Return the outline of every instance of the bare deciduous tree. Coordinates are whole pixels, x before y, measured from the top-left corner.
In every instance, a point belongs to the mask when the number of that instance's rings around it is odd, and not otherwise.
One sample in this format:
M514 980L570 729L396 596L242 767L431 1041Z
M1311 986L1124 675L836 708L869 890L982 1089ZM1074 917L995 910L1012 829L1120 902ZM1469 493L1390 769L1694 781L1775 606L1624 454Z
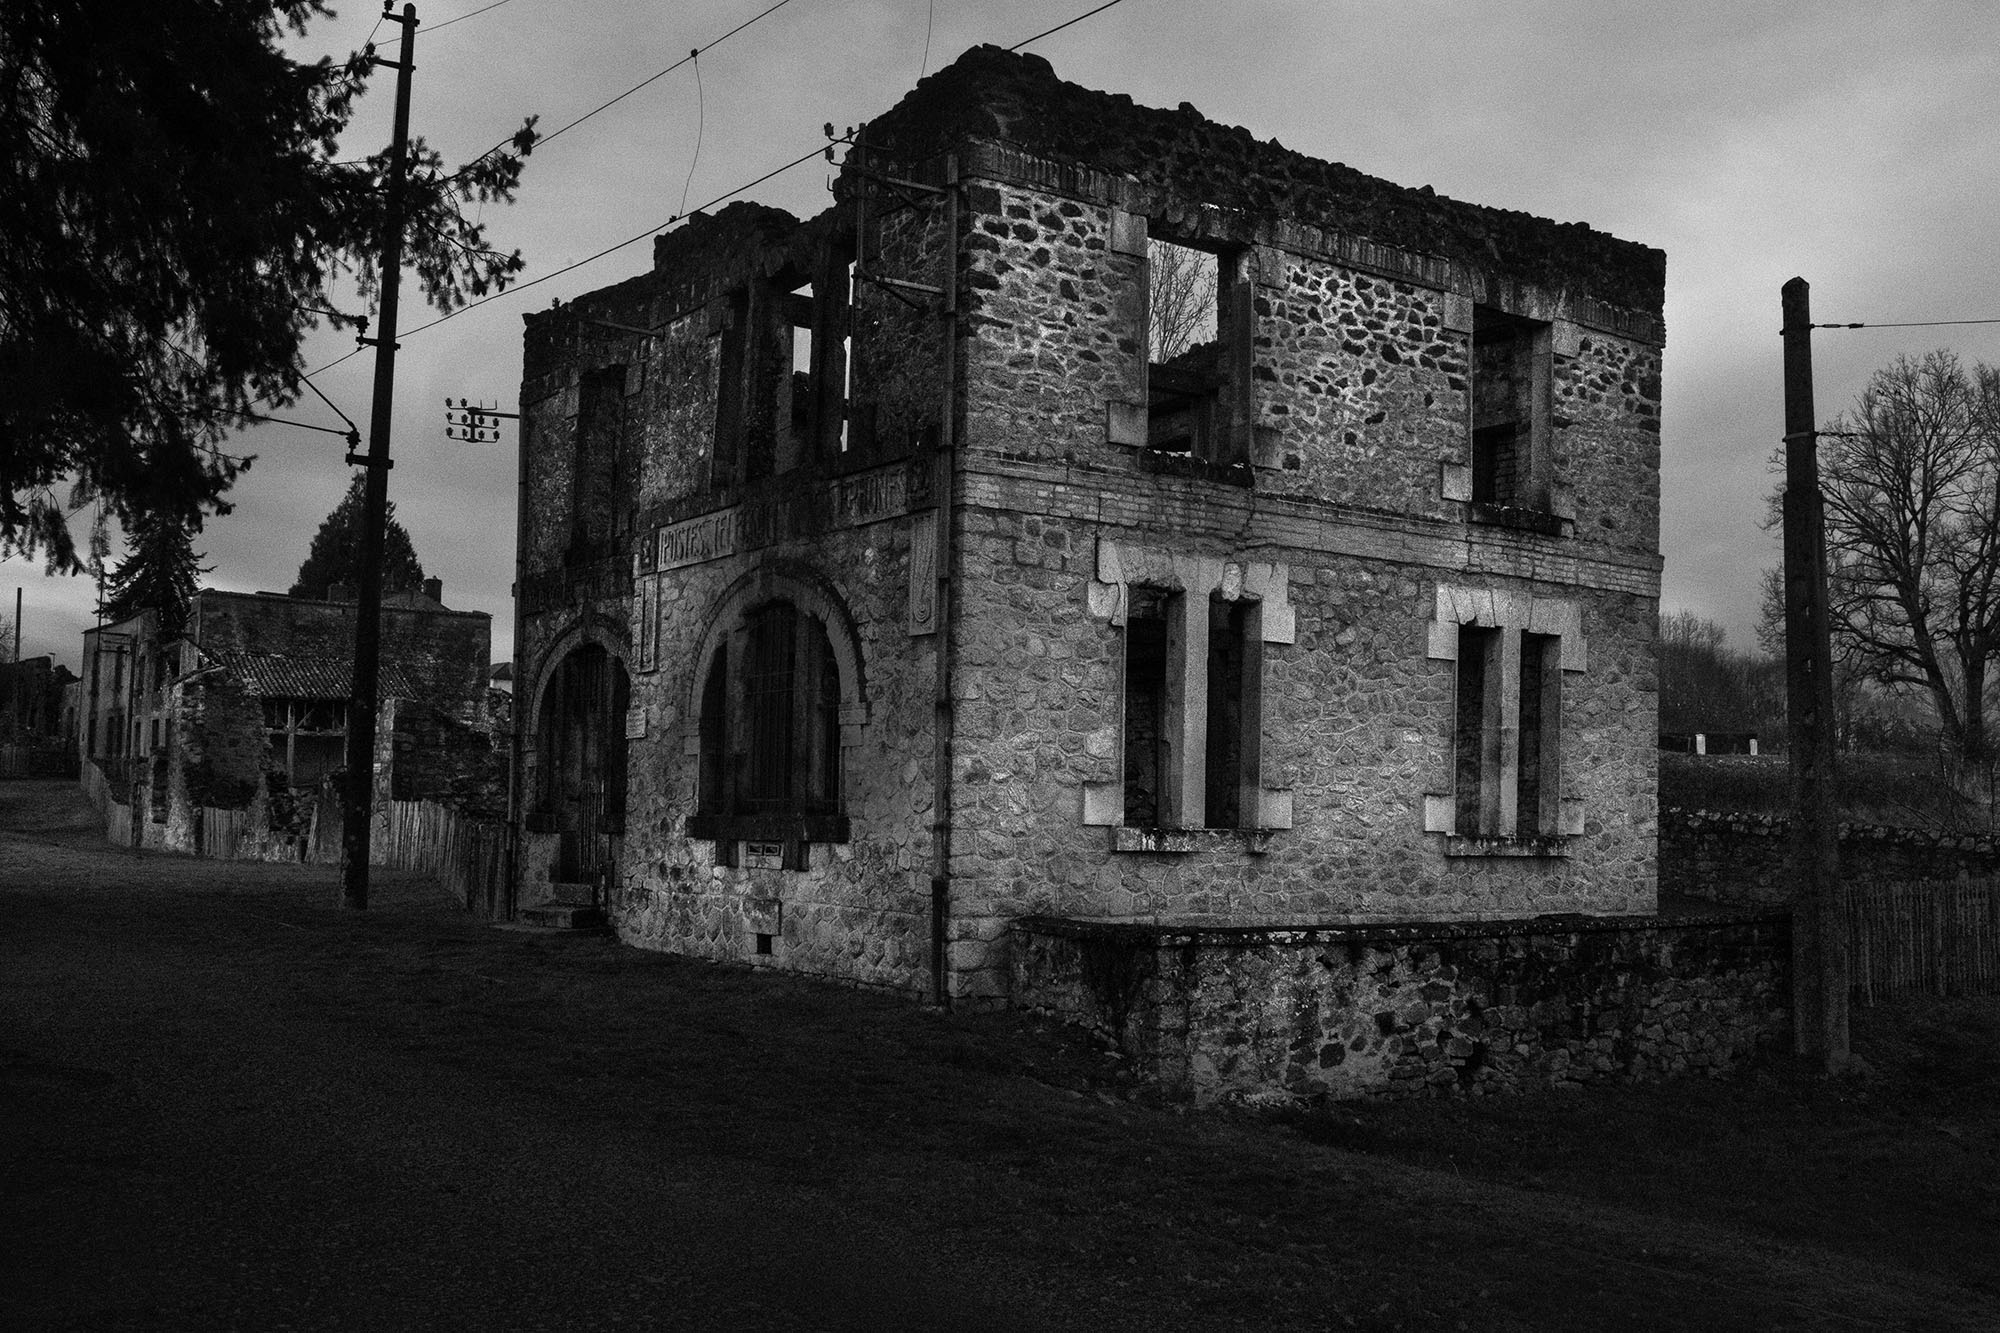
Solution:
M1775 661L1726 648L1723 627L1685 610L1660 616L1657 647L1661 730L1667 732L1755 732L1769 744L1781 737L1783 717L1783 676Z
M1855 406L1826 428L1821 447L1830 602L1836 646L1873 682L1926 695L1936 715L1946 755L1973 771L1992 759L1986 712L1989 675L2000 649L2000 391L2000 370L1980 364L1968 373L1954 353L1940 349L1915 360L1903 356L1873 375Z
M1215 255L1151 238L1148 242L1149 293L1148 316L1149 360L1155 363L1169 362L1194 346L1216 338L1217 270Z

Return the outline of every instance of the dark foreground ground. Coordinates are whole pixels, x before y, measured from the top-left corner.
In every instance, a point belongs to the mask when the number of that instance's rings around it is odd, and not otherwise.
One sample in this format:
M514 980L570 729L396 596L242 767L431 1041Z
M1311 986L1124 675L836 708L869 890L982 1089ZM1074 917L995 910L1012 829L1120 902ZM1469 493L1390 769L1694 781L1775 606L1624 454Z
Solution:
M2000 1329L2000 1004L1959 1002L1864 1012L1857 1039L1880 1075L1866 1086L1832 1087L1784 1066L1732 1083L1294 1114L1179 1113L1136 1090L1117 1060L1019 1017L942 1015L887 997L675 960L609 942L490 929L459 914L424 881L382 874L367 915L341 913L328 870L212 863L107 850L65 785L0 782L0 1327L27 1330L817 1328Z

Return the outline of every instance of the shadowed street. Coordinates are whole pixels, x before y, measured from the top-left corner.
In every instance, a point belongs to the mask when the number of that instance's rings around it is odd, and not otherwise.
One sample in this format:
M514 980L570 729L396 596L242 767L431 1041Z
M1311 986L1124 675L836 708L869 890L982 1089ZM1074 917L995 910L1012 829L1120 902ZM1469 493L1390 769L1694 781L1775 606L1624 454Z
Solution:
M0 1200L0 1324L25 1329L1145 1328L1989 1327L2000 1313L1974 1286L1769 1235L1477 1179L1310 1141L1273 1122L1157 1106L1112 1057L1016 1015L941 1015L892 997L680 961L611 942L488 928L459 913L426 881L382 871L367 915L339 912L333 871L140 855L109 849L67 785L0 783Z

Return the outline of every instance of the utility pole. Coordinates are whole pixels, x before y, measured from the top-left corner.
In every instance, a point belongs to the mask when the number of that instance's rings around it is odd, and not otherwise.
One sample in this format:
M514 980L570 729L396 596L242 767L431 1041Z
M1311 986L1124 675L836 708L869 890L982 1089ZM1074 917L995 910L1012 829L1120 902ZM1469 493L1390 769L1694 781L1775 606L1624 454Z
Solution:
M1828 1073L1839 1073L1849 1062L1847 923L1839 868L1832 676L1823 507L1816 450L1817 434L1813 401L1809 284L1797 276L1782 286L1786 479L1782 517L1783 531L1788 720L1792 801L1790 867L1795 895L1792 944L1795 1052L1821 1058Z
M405 223L409 117L416 12L413 4L404 4L400 17L385 7L383 18L402 25L399 62L371 56L373 63L398 70L392 147L381 244L380 303L369 449L366 456L347 455L348 463L365 465L364 514L351 697L346 746L347 791L343 820L343 907L364 911L368 904L370 843L375 738L379 688L381 571L385 529L400 276Z

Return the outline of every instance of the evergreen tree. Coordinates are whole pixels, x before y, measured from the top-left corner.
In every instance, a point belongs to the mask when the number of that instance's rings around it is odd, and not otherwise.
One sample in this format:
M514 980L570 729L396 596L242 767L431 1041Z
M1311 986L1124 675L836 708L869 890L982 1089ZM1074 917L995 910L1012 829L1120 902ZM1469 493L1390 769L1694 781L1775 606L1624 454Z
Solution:
M121 620L147 609L158 610L162 635L173 638L183 631L197 589L198 575L209 571L198 563L202 556L193 550L191 530L173 518L147 509L135 516L126 538L126 555L108 581L102 615L106 621Z
M322 524L290 590L291 596L325 598L334 585L359 586L364 506L364 474L357 469L347 493ZM419 589L426 577L407 531L394 519L395 505L389 501L384 535L382 582L383 593Z
M0 553L44 551L52 571L82 568L66 516L96 497L129 529L144 508L197 531L202 513L227 511L224 495L246 462L217 447L253 410L298 398L302 339L350 278L372 296L389 153L357 156L337 146L373 68L365 51L342 61L294 62L281 43L329 10L323 0L8 0L0 6ZM511 142L453 173L420 138L411 140L405 258L427 300L443 310L506 285L521 268L520 255L493 250L462 204L511 200L534 133L531 120Z

